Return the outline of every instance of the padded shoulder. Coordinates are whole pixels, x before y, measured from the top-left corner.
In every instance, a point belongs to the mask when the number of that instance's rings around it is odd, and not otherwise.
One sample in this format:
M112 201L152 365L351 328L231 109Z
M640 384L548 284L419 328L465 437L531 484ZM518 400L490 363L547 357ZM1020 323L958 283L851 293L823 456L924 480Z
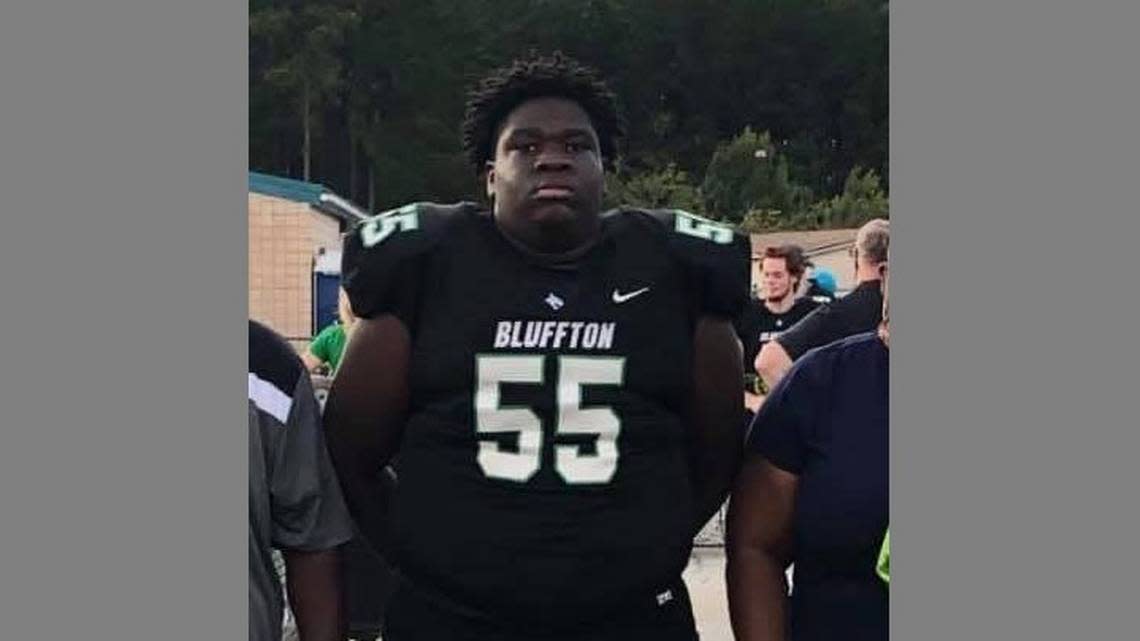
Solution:
M607 215L632 214L644 220L651 221L656 232L664 235L671 253L686 269L701 292L700 308L703 313L736 319L740 314L749 300L751 273L751 249L749 237L730 226L677 209L662 209L648 210L627 208Z
M464 202L450 205L430 203L414 203L382 213L357 224L345 237L342 259L342 281L355 315L365 319L385 313L398 313L407 307L418 290L418 271L415 266L440 243L455 226L462 224L478 212L479 205Z

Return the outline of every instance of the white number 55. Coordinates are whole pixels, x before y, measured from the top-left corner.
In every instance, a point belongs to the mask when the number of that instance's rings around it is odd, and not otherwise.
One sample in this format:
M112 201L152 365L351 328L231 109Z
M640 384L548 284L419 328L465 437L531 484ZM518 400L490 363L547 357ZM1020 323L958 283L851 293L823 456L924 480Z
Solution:
M610 407L581 407L583 385L622 385L624 373L624 357L582 357L558 356L558 374L555 382L558 410L554 433L555 469L566 482L572 484L607 484L616 472L619 455L616 443L621 427L619 418ZM481 355L476 357L475 417L477 434L518 434L518 452L505 451L494 441L480 441L477 458L482 471L490 478L526 482L539 470L541 462L542 430L540 419L529 407L502 407L500 385L504 383L543 384L543 355ZM596 454L582 454L581 445L558 443L558 436L567 434L596 435Z

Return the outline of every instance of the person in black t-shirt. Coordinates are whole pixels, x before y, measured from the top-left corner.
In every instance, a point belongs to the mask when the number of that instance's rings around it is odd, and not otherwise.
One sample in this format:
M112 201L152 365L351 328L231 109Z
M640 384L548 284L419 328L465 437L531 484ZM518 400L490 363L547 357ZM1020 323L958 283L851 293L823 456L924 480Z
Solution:
M761 407L748 438L747 454L730 502L727 548L727 579L731 621L737 641L886 641L888 637L888 586L877 574L880 553L889 522L889 402L889 316L884 303L879 331L863 332L815 350L798 360ZM784 571L792 565L794 589L789 597Z
M831 303L820 306L787 331L761 349L755 361L756 370L770 389L774 387L789 369L792 363L810 350L858 333L870 331L876 327L881 316L882 300L880 280L885 269L889 245L889 222L883 219L875 219L861 227L852 250L857 286L851 293Z
M396 566L400 580L385 615L384 641L431 639L513 641L553 639L696 641L695 624L682 577L696 533L722 505L743 454L741 349L732 324L748 299L750 249L746 235L680 210L619 209L602 213L603 178L620 131L614 96L592 70L559 54L519 61L490 75L471 93L463 128L465 149L492 205L415 203L364 221L345 238L342 275L357 322L329 394L324 415L332 459L356 523ZM388 502L378 473L393 459L396 480Z
M763 346L794 325L818 305L810 299L795 297L805 268L802 252L794 244L766 248L760 262L762 299L752 299L736 324L744 349L744 368L746 375L744 402L751 415L759 407L766 389L754 368L755 359Z

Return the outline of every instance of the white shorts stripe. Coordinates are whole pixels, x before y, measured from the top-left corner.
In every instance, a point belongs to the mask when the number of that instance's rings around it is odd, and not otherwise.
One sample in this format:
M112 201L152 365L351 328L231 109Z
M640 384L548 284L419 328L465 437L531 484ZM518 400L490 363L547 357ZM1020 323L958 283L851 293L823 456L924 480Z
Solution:
M292 398L269 382L250 372L248 376L248 398L260 409L266 412L278 420L281 424L286 424L291 408Z

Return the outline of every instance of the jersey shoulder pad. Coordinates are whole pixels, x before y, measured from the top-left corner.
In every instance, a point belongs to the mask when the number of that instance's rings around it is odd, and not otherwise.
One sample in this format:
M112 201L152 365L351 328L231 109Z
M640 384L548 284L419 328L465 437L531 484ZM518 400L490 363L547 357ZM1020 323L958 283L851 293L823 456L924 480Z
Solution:
M633 228L659 234L673 242L683 245L690 243L696 248L713 244L732 244L740 235L730 226L677 209L648 209L625 206L605 212L602 216L604 225L613 230Z
M751 278L751 247L749 237L735 230L732 226L677 209L657 209L648 212L668 234L671 252L690 272L702 291L702 311L709 314L734 318L741 313L749 299Z
M647 212L668 230L676 240L691 241L694 247L701 247L709 244L718 245L730 245L737 241L738 237L743 238L732 226L678 209L654 209Z
M418 202L384 212L357 223L344 237L341 273L343 285L355 315L368 318L384 313L397 312L414 292L417 273L416 265L446 238L450 230L477 215L480 206L468 202L446 205Z

